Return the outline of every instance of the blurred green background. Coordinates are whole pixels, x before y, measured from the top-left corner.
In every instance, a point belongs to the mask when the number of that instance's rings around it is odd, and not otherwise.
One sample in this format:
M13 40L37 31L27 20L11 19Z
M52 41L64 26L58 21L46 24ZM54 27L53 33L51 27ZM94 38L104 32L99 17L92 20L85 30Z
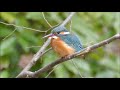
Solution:
M7 25L0 23L0 78L12 78L16 77L29 61L33 56L39 49L41 47L37 47L42 46L45 41L45 40L41 38L46 34L44 32L40 32L29 30L22 28L23 26L40 30L44 31L49 29L50 28L48 24L45 21L43 17L41 12L1 12L0 15L0 22L3 22L16 25L21 26L16 28L13 26ZM91 77L106 78L120 78L120 40L116 40L105 46L99 48L93 51L86 56L85 59L75 58L73 60L76 65L73 64L73 62L69 61L63 63L58 66L49 76L49 78L77 78L81 77L77 73L81 73L82 76L87 78ZM120 13L118 12L78 12L73 16L72 21L72 23L68 23L67 27L69 31L70 26L71 24L71 30L79 36L84 47L88 46L101 41L110 37L114 35L119 32L120 32ZM45 12L44 14L49 23L53 26L54 26L62 22L69 14L68 12ZM38 61L36 65L31 68L31 71L34 71L57 59L58 57L54 51L52 50L47 53ZM50 71L49 71L39 76L41 77L40 78L46 77ZM8 37L7 37L10 33L14 31L15 30L13 34Z

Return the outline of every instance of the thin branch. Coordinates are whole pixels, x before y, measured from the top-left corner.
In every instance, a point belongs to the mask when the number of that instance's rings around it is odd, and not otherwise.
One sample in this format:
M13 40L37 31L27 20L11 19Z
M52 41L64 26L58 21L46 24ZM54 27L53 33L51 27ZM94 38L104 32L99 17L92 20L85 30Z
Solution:
M16 27L11 33L1 40L4 40L13 34L17 29Z
M48 74L45 78L48 78L50 75L59 65L56 65Z
M70 33L72 30L72 19L70 22Z
M53 47L50 48L45 51L44 51L42 55L43 55L53 49L51 48Z
M44 12L42 12L43 17L46 22L49 26L51 29L52 27L52 26L47 20L45 17Z
M42 46L28 46L30 47L25 47L28 48L40 48Z
M81 51L75 53L66 57L67 58L62 58L58 59L51 63L42 68L37 71L34 72L32 76L33 77L37 77L41 74L49 70L55 66L61 63L69 60L78 56L81 56L86 54L90 52L95 49L105 45L117 39L120 39L120 33L117 34L110 38L102 41L96 44L89 46Z
M71 62L75 67L78 72L78 76L82 78L83 78L82 74L80 73L78 65L73 61L75 60L71 60Z
M51 40L51 38L49 38L44 44L41 48L34 56L30 62L23 70L17 77L23 77L23 75L22 74L27 71L30 70L31 67L36 64L36 62L39 58L40 57L43 55L46 48L49 44Z
M17 28L22 28L35 31L40 32L45 32L47 31L43 31L35 29L22 26L14 25L16 24L11 24L3 22L0 21L0 23L1 23L8 26L13 26Z
M72 17L75 13L76 12L71 12L69 16L62 22L61 26L64 26L70 21Z

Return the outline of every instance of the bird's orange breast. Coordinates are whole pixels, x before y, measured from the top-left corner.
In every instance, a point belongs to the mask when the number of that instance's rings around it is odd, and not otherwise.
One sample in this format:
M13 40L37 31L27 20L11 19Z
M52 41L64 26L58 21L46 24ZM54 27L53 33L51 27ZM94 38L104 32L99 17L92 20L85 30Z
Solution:
M51 45L55 52L56 52L62 57L72 54L75 52L74 48L71 47L64 42L59 38L55 38L51 40Z

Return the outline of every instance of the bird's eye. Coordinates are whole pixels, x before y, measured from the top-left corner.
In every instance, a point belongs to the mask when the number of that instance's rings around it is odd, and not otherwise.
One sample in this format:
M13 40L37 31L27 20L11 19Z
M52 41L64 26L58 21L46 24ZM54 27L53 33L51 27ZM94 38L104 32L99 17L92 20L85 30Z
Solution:
M57 32L57 34L60 34L60 32Z
M56 32L53 34L57 35L61 33L60 32Z

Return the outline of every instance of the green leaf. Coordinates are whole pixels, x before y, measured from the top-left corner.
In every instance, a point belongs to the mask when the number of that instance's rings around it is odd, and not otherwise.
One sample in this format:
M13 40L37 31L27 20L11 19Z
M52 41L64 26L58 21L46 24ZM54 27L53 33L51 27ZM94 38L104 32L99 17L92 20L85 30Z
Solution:
M68 78L69 76L68 72L67 71L63 65L62 64L58 66L56 67L58 68L55 68L54 72L57 78Z
M6 38L5 37L7 36L13 31L15 30L10 27L6 27L6 25L4 25L0 24L0 37Z
M29 52L29 48L26 48L30 45L29 44L24 38L20 37L17 38L17 39L19 43L22 47L22 48L25 52Z
M110 70L104 70L106 71L102 71L98 73L97 73L96 77L99 78L111 78L115 77L115 72Z
M8 68L10 63L8 58L6 57L0 57L0 69L4 69Z
M3 70L5 71L0 71L0 78L8 78L9 76L9 74L7 70Z
M37 12L29 12L26 14L26 18L29 19L35 20L39 20L43 19L42 14L43 13Z
M19 16L19 18L15 20L15 25L21 26L22 27L22 26L27 27L29 26L29 24L27 20L22 16ZM22 29L24 28L20 28Z
M120 31L120 12L116 12L115 15L114 27L116 31L116 33L119 33Z
M9 38L5 40L2 41L0 47L0 56L6 55L12 53L14 50L15 39L16 38L12 37L10 38Z
M102 59L99 63L107 68L115 71L119 71L120 67L120 65L119 60L120 62L119 57L116 57L116 59L111 59L113 58L109 59L109 57L106 57Z
M13 23L15 19L14 15L11 14L13 13L5 12L1 12L0 14L2 18L3 19L8 22L11 23Z

